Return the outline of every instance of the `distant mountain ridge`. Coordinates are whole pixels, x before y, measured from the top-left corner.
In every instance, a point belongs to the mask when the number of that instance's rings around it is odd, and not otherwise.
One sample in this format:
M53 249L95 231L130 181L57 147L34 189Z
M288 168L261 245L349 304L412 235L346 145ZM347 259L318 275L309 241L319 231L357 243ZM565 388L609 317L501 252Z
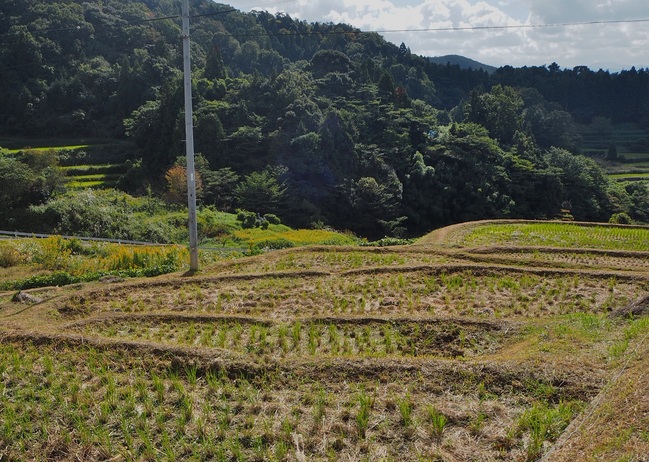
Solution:
M458 55L444 55L446 56L434 57L430 57L429 60L436 64L446 65L448 62L452 65L459 65L463 69L470 69L477 70L481 69L490 74L496 71L496 67L484 64L469 58Z

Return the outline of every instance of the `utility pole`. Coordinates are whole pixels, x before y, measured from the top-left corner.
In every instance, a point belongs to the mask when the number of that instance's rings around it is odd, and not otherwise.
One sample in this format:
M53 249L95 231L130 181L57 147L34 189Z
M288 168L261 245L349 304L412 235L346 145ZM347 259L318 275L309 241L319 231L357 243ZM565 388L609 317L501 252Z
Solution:
M190 57L189 7L188 0L182 0L182 28L183 50L184 74L184 96L186 139L186 151L188 202L189 217L190 267L190 272L196 272L199 266L198 257L197 221L196 206L196 184L194 158L193 121L192 98L192 89Z

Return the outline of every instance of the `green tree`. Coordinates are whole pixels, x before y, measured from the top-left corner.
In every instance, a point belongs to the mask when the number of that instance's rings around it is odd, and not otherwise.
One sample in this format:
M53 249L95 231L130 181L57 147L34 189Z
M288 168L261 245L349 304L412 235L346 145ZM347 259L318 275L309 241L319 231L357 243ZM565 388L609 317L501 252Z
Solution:
M606 155L607 160L614 161L618 160L618 154L616 145L614 142L609 145L609 147L607 151L607 157Z
M124 120L125 132L139 147L144 163L154 171L160 172L169 167L177 156L184 151L181 140L185 139L182 106L183 106L182 89L178 80L162 88L159 98L155 101L148 101L132 113L130 117Z
M629 195L631 203L628 212L634 220L644 223L649 223L649 182L633 182L624 186Z
M549 166L541 160L535 162L529 159L510 152L506 157L505 166L510 180L507 193L512 199L511 216L516 218L551 219L558 215L562 209L563 197L563 185L560 179L560 170Z
M194 114L195 123L194 128L194 133L195 151L200 153L213 165L218 165L219 162L218 157L226 135L223 125L218 115L218 110L216 106L208 102L203 102L196 110Z
M435 192L434 200L438 202L434 209L437 214L432 220L437 226L454 222L467 221L489 217L506 217L511 213L512 201L508 194L510 180L505 165L505 155L497 142L490 137L486 129L480 125L469 123L440 127L440 133L429 155L431 159L429 164L436 169L433 179Z
M281 175L285 173L285 169L281 168L268 168L262 171L256 171L246 176L234 189L234 195L237 201L239 208L262 214L271 213L281 217L285 211L286 201L287 201L286 194L287 188L284 182L280 179Z
M204 75L207 79L211 80L215 80L224 79L227 77L227 71L220 51L218 47L214 45L208 49L207 53L206 62L204 70Z
M253 41L247 41L241 45L240 49L235 58L240 69L248 74L253 73L257 66L260 53L260 47L258 43Z
M348 211L350 215L346 227L370 239L377 239L387 236L399 236L403 231L401 224L404 218L398 217L399 205L402 193L401 188L393 188L397 184L401 186L397 179L390 185L380 184L375 177L362 177L355 181L349 181L342 189L349 207Z
M575 219L585 221L607 221L612 212L607 193L609 182L603 171L593 160L580 155L575 155L565 150L557 148L551 148L545 156L546 161L550 166L560 169L559 177L562 185L562 201L566 204L565 208L570 210Z
M215 171L209 170L205 171L201 171L203 187L203 191L202 198L204 203L210 205L214 205L220 210L230 212L234 210L234 205L236 201L235 192L236 186L239 181L239 176L231 169L226 167Z
M402 225L405 218L402 214L401 202L403 197L403 186L394 168L388 161L388 154L376 145L358 145L356 147L360 161L358 177L348 177L339 188L339 197L334 206L340 209L340 203L347 203L345 210L337 210L336 219L339 227L349 229L363 236L373 239L389 236L401 235L404 230Z
M520 129L521 123L520 113L523 106L523 100L514 88L506 86L496 85L487 93L479 94L474 90L471 95L470 103L465 107L465 117L466 121L479 124L487 128L491 137L497 140L501 143L510 143L515 133Z
M38 180L36 174L26 165L12 158L0 157L0 199L2 206L0 209L0 221L6 226L14 223L15 217L16 209L23 208L38 199L33 188Z
M310 69L316 79L322 78L327 74L331 73L342 74L348 74L352 69L352 63L348 56L342 52L334 50L321 50L315 53L310 62Z
M549 110L543 105L538 105L526 110L524 114L525 123L541 148L547 149L551 147L556 147L568 150L576 151L581 142L581 137L578 132L577 127L573 118L568 112L558 109L553 109Z
M395 96L396 84L393 77L388 71L384 70L381 75L378 81L378 94L382 101L390 102L394 101Z
M423 155L418 151L412 156L408 171L403 181L403 198L404 212L408 218L407 224L410 231L414 233L423 233L433 228L435 224L433 219L437 214L437 209L440 204L434 187L435 183L435 168L427 164Z
M58 166L58 159L54 151L38 151L29 150L21 152L16 158L0 156L0 204L0 224L15 229L22 229L27 224L22 221L26 210L29 206L41 204L47 201L56 194L64 191L64 176Z

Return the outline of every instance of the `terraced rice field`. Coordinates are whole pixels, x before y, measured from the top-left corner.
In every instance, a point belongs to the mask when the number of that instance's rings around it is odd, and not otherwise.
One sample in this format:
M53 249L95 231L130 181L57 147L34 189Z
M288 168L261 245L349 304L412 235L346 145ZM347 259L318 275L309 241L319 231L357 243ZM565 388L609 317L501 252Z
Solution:
M8 154L14 154L24 150L35 151L52 151L57 153L61 167L67 178L66 186L71 189L100 188L108 188L115 187L119 178L126 172L127 167L124 161L130 150L125 143L118 141L91 139L87 140L82 139L68 140L67 144L62 140L40 140L2 139L0 145L10 147L3 151Z
M615 145L618 155L618 161L612 163L608 162L603 166L611 178L617 181L646 181L649 177L649 150L647 146L648 133L634 124L621 124L611 127L610 133L602 133L594 132L585 126L582 131L583 143L582 148L585 154L601 158L606 158L610 145Z
M126 165L122 163L114 164L80 165L61 167L66 175L68 188L77 189L81 189L93 187L99 187L104 188L115 187L119 179L126 172Z
M12 460L319 460L536 461L548 453L552 460L639 460L649 453L649 404L638 398L631 413L611 390L624 389L631 398L637 390L623 387L622 378L641 387L649 323L645 317L611 316L649 292L649 252L633 233L619 250L626 227L604 227L593 236L593 227L547 223L543 246L535 246L527 223L481 223L443 229L413 245L394 248L325 247L290 249L213 265L196 275L169 275L155 279L44 289L32 293L42 300L34 304L12 303L10 293L0 296L0 456ZM519 233L515 245L507 245L506 234ZM620 416L601 403L616 402ZM593 458L578 458L572 447ZM496 226L516 227L499 234ZM582 236L566 245L567 235Z

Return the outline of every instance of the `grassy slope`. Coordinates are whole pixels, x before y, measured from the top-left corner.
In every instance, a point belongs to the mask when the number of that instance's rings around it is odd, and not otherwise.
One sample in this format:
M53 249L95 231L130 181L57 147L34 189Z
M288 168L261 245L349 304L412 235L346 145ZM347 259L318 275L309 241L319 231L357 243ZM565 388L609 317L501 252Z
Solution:
M193 456L226 460L536 460L551 447L574 416L579 416L555 448L557 460L629 460L649 453L648 437L634 428L648 428L644 396L647 322L607 316L649 290L649 254L631 243L620 248L618 227L604 227L593 241L592 228L571 227L572 241L554 225L529 233L505 227L518 238L515 246L508 245L506 231L498 242L475 241L496 229L474 224L443 229L410 246L395 248L324 247L290 249L213 265L194 278L171 274L156 279L38 291L44 302L31 306L9 302L10 293L0 296L0 367L6 380L0 397L0 443L9 459L56 457L63 460L112 458L162 460ZM523 237L546 232L543 248ZM43 425L32 426L32 415L39 415Z
M585 411L567 430L563 438L555 448L544 458L544 462L566 462L578 460L593 461L605 460L609 461L640 461L649 454L649 403L647 399L649 388L649 340L645 333L642 337L634 339L632 347L623 364L601 393Z

